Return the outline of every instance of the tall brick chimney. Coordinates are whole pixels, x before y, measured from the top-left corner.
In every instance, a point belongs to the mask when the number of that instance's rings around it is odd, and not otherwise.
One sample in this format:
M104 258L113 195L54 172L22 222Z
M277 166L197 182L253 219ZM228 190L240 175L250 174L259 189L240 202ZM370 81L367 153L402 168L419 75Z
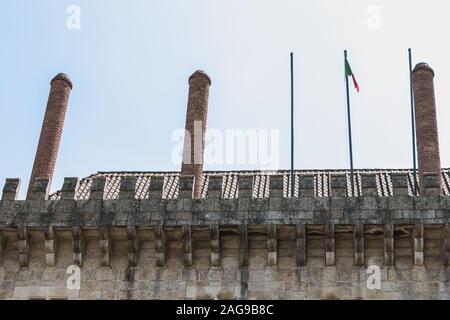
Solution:
M36 153L27 194L27 199L30 199L33 181L36 177L49 178L51 183L53 176L59 147L70 93L72 86L72 82L67 74L60 73L53 78L50 84L51 86L38 145Z
M422 186L424 173L435 173L441 180L441 168L439 147L437 123L434 86L433 80L434 76L434 70L425 63L418 63L414 68L412 77L413 83L415 110L416 134L418 158L419 182L420 190L424 190Z
M181 175L191 175L195 176L194 194L194 198L200 198L203 178L203 161L205 141L205 135L207 119L209 88L211 84L211 79L204 71L198 70L189 77L189 92L185 127L186 133L184 142L183 157L181 169Z

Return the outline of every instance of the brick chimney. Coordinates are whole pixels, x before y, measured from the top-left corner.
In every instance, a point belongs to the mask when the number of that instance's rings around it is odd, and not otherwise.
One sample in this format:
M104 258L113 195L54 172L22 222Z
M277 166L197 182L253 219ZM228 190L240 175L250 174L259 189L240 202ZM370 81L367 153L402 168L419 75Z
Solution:
M43 123L34 162L27 194L27 199L30 199L33 182L34 178L49 178L51 183L53 176L59 147L70 93L72 86L72 82L67 74L60 73L53 78L50 84L51 86Z
M209 77L204 71L198 70L189 77L189 92L185 127L186 133L184 142L183 157L181 171L181 176L191 175L195 176L194 193L194 198L200 198L203 178L203 163L205 140L205 135L207 119L209 88L212 82Z
M437 123L435 99L434 86L433 80L434 76L434 71L425 63L418 63L414 68L412 77L413 81L415 112L416 134L418 158L419 180L419 184L422 194L424 189L422 186L424 173L435 173L441 180L441 168L439 147Z

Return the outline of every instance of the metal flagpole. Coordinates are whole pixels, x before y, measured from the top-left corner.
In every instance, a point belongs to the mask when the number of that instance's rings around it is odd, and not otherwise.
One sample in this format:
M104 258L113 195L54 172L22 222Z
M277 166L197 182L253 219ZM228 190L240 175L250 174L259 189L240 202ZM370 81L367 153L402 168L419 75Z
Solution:
M350 102L349 89L348 76L346 70L345 73L346 86L347 108L348 127L349 149L350 165L351 183L351 187L352 195L354 195L354 177L353 179L354 171L353 161L352 140L351 122L350 107ZM344 53L344 68L346 67L347 59L347 50L345 50Z
M413 185L414 187L414 194L417 194L418 189L417 178L416 154L416 147L415 124L415 118L414 101L414 97L412 81L412 55L411 48L408 49L409 61L409 71L410 87L411 119L412 137L412 141L413 163L413 177L414 181Z
M291 190L290 194L292 198L294 195L294 188L295 184L294 177L294 84L293 63L293 54L291 51L290 56L290 62L291 84L291 165L290 180Z

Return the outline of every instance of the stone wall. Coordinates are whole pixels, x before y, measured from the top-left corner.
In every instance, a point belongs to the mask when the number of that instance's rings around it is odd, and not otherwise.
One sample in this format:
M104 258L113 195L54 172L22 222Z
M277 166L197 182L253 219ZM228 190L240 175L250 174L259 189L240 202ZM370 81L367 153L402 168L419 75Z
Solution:
M331 197L312 196L310 183L301 183L298 197L284 198L282 178L275 175L270 178L269 197L252 198L252 176L239 178L239 197L235 199L222 199L221 184L211 180L207 198L192 199L194 177L181 177L177 199L161 199L162 182L152 178L148 199L134 199L134 178L126 178L121 181L119 199L103 200L101 181L93 181L89 200L73 200L78 179L65 179L60 200L47 200L48 179L36 179L32 191L32 200L16 201L20 181L7 180L0 205L0 299L7 299L339 299L450 299L449 273L450 233L449 229L450 197L441 194L439 178L428 174L424 181L424 196L410 197L405 183L406 175L393 176L393 195L386 197L376 195L372 178L363 179L362 196L348 198L345 185L338 180L331 182ZM66 273L68 266L79 266L81 271L81 288L72 290L65 283L71 275ZM381 289L372 289L366 285L370 275L366 269L373 265L381 267Z

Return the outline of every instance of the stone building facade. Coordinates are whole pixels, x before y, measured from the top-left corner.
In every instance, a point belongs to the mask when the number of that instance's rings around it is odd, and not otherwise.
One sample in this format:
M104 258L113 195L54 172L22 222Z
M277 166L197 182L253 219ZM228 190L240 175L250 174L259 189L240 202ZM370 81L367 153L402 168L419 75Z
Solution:
M6 179L0 203L0 299L425 299L450 299L450 170L440 167L433 83L434 72L425 64L418 64L413 73L416 113L420 189L415 189L413 170L357 170L351 175L347 170L319 171L295 171L295 180L290 184L290 172L204 172L202 163L210 78L199 70L190 79L186 128L192 131L194 120L203 122L198 144L194 138L185 141L185 153L201 160L190 164L184 157L181 172L99 172L83 179L66 178L60 192L49 193L72 83L67 75L60 74L53 81L26 201L18 199L20 179ZM200 157L191 152L195 145L200 147Z

